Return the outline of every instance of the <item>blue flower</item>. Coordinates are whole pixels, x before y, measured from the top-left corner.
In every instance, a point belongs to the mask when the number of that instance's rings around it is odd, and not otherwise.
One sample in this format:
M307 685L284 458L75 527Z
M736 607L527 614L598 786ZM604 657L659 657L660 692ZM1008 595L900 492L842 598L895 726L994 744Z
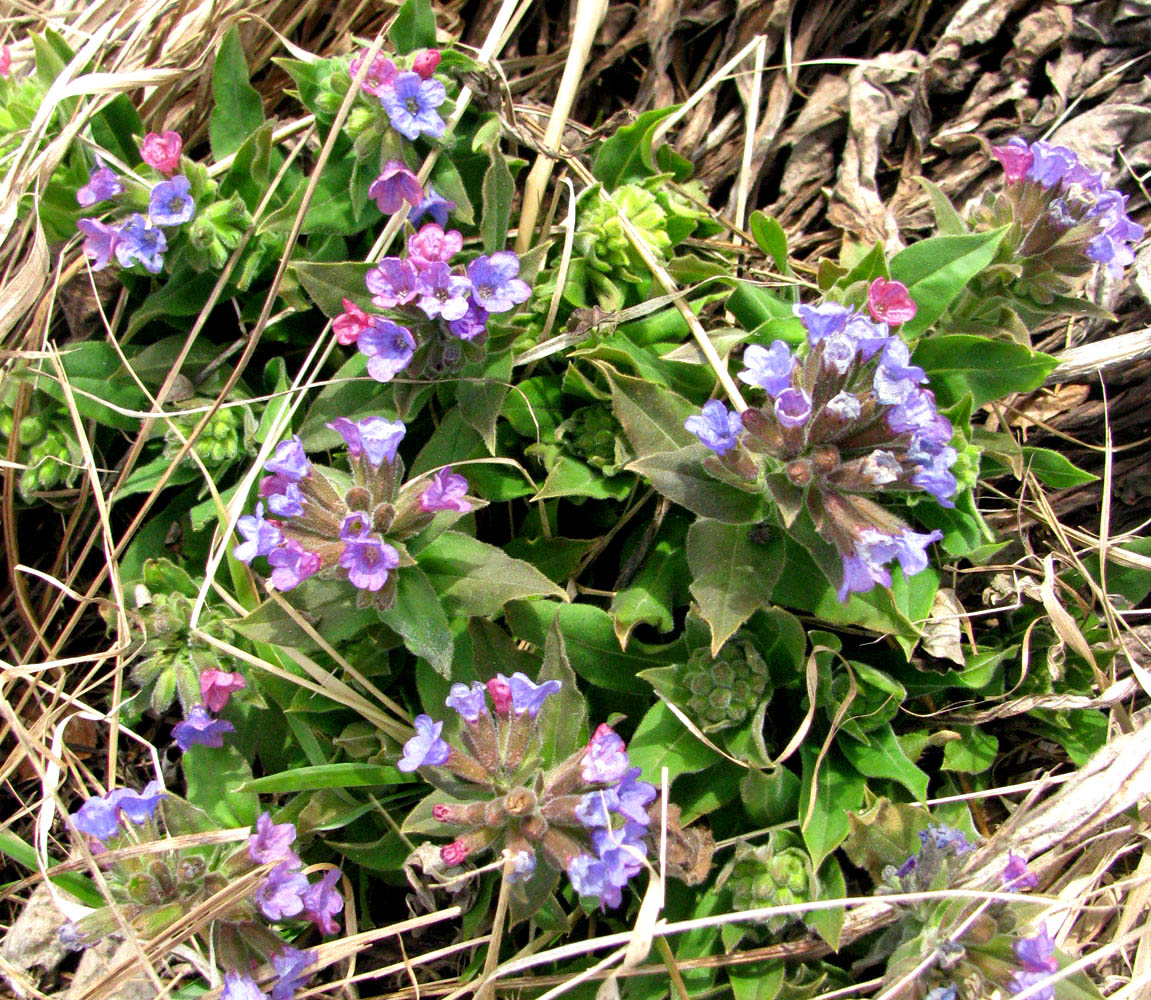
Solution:
M416 283L417 269L411 262L397 257L382 258L365 277L365 284L373 296L372 301L375 305L386 309L408 304L414 301L417 295Z
M163 262L162 255L167 248L166 238L160 229L150 226L141 214L135 212L119 228L114 246L115 256L122 267L127 268L138 262L150 273L157 274L162 270Z
M505 312L526 301L531 296L531 290L527 283L517 277L520 267L519 257L513 251L500 251L489 256L480 256L468 265L467 272L476 304L489 313Z
M271 474L281 476L288 482L298 482L308 475L310 466L302 441L298 435L294 435L289 439L278 443L272 458L265 463L264 469Z
M357 422L341 416L325 425L340 434L348 448L349 456L357 459L364 455L372 466L379 467L386 462L390 464L395 461L398 447L406 433L406 426L399 420L394 421L374 415Z
M192 745L200 745L216 748L222 747L225 734L234 732L235 728L229 721L213 718L203 705L196 705L191 708L186 719L177 724L172 731L172 737L182 751L188 751Z
M433 262L422 267L416 280L416 290L419 296L417 304L429 319L440 317L446 321L460 320L467 313L472 286L467 277L453 274L447 264L440 262Z
M407 139L415 141L422 132L432 138L442 138L447 126L437 111L446 99L446 90L443 84L434 78L425 80L414 72L401 72L385 86L378 90L378 96L393 128ZM412 204L419 204L422 199L418 199Z
M462 683L455 683L451 686L449 695L445 702L448 707L454 709L464 721L475 724L486 709L486 687L482 682L474 681L470 686Z
M116 835L119 827L119 822L116 810L102 797L96 796L88 799L75 813L71 814L76 827L80 832L102 841L107 840Z
M614 788L609 788L601 790L588 792L583 795L574 809L576 818L586 827L590 829L599 828L606 828L610 826L610 813L618 808L619 802L618 796Z
M106 267L114 251L119 238L119 230L93 218L80 218L77 223L77 227L85 236L82 249L91 262L92 270L99 271Z
M415 349L415 342L409 329L382 317L373 317L371 325L361 333L356 342L359 350L368 357L367 369L370 376L378 382L389 382L410 363Z
M224 976L224 986L220 996L220 1000L266 1000L265 995L251 977L242 974L235 970L229 970Z
M740 414L729 410L720 400L712 400L703 405L701 414L688 417L684 423L685 429L692 433L708 448L720 455L725 454L736 446L743 427Z
M298 990L305 986L312 976L304 971L316 962L316 954L314 950L300 950L285 944L282 953L272 956L271 963L277 974L278 979L271 992L271 1000L290 1000Z
M919 831L919 838L925 847L929 840L933 841L936 848L943 852L949 852L959 855L963 854L973 849L974 845L969 842L964 834L960 830L942 825L933 825L927 830ZM908 531L911 535L916 534Z
M442 197L429 184L427 196L417 205L412 208L408 217L414 227L424 218L429 215L434 222L442 228L446 227L450 212L454 210L456 206L454 202Z
M768 349L754 343L744 350L743 359L746 369L738 374L740 380L750 385L756 385L766 390L773 398L790 386L792 373L795 367L796 360L789 346L781 340L775 340Z
M233 557L245 563L249 563L258 556L267 556L283 542L282 532L277 526L264 520L264 507L262 503L257 503L254 514L241 516L237 523L237 530L245 540L233 548Z
M399 565L399 554L394 547L371 535L366 535L361 537L346 539L344 548L339 557L339 565L346 570L348 581L359 589L371 592L377 592L385 586L390 571L395 570Z
M160 800L169 797L158 781L153 780L139 793L129 789L116 789L109 792L106 799L111 807L118 812L122 813L134 824L141 825L153 816Z
M538 713L545 699L561 690L561 681L553 679L537 685L521 672L515 672L509 679L500 674L496 676L507 683L511 691L513 712L517 715L527 714L534 719Z
M651 822L646 808L656 799L658 793L656 787L648 782L637 780L642 772L640 767L634 767L627 770L615 789L616 799L615 811L630 821L646 826Z
M195 204L190 195L190 182L185 176L177 175L166 181L159 183L152 189L149 201L149 218L154 225L167 226L176 226L187 222L194 216Z
M441 766L448 761L451 751L449 744L440 737L444 722L434 722L427 714L420 714L412 721L417 734L405 743L403 754L397 765L398 769L407 773L413 772L424 766Z
M304 894L310 887L306 876L295 870L286 862L281 862L274 867L265 880L254 893L254 899L266 918L272 922L300 915L305 910Z
M844 330L853 313L852 309L837 303L829 302L814 306L799 304L793 306L793 314L801 319L808 333L809 342L814 346L831 334Z

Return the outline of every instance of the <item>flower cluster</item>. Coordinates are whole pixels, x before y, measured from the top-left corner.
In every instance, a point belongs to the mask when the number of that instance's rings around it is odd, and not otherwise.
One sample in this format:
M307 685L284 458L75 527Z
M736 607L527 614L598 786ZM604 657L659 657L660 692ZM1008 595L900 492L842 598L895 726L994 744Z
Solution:
M1127 197L1118 190L1107 188L1103 173L1089 170L1070 149L1040 140L1030 144L1015 136L1004 145L991 150L1003 167L1008 184L1008 194L1021 230L1016 252L1020 258L1043 259L1053 270L1075 274L1076 259L1107 265L1110 274L1117 276L1135 259L1130 245L1142 240L1145 230L1126 216Z
M75 430L67 409L42 393L35 393L34 411L24 416L16 427L12 405L15 398L15 391L8 391L0 405L0 447L7 451L7 444L14 431L18 431L19 443L16 460L23 467L17 484L22 499L30 502L36 492L71 486L84 466Z
M270 585L280 591L290 590L312 575L348 580L359 592L359 605L388 609L395 601L397 569L411 563L401 543L427 526L438 511L470 512L476 503L467 496L468 481L448 467L400 486L405 469L396 451L405 434L404 423L377 416L355 421L340 417L327 425L345 441L354 484L342 493L325 474L309 461L298 435L280 443L264 469L270 474L261 481L255 513L240 518L237 527L244 540L233 549L236 558L246 563L259 556L266 557L271 568Z
M400 163L391 162L368 190L382 212L397 212L405 202L412 206L411 212L445 216L444 221L428 222L408 238L405 256L382 258L364 279L374 305L388 312L388 316L368 314L349 299L343 299L345 312L333 323L338 342L347 345L355 344L367 358L367 371L376 381L387 382L404 370L448 371L460 363L463 343L484 344L489 316L510 311L530 297L531 289L519 276L520 258L510 250L474 258L467 266L453 269L452 260L463 248L463 238L457 230L444 230L449 203L432 193L426 199L415 175Z
M386 113L391 126L398 134L413 142L421 135L437 140L444 135L446 124L439 111L446 99L446 87L433 75L442 58L437 50L429 49L417 53L411 60L411 69L404 69L382 54L376 56L361 85L362 92L375 98ZM349 72L354 80L362 68L365 54L359 54L351 61Z
M313 882L301 872L302 862L292 848L297 833L293 824L274 824L267 812L260 816L247 844L237 850L224 844L173 850L163 846L174 836L214 828L210 818L192 805L166 793L153 781L141 793L122 788L87 800L71 818L77 830L88 838L91 852L100 855L112 903L60 928L59 939L63 946L77 951L120 929L117 914L144 937L154 937L202 902L227 890L237 879L270 865L249 894L232 897L199 932L223 963L235 965L225 977L234 992L246 981L259 993L247 974L255 962L270 961L277 974L272 1000L289 1000L308 977L304 971L315 962L315 955L286 945L258 920L274 923L297 918L310 921L325 935L338 932L336 919L345 902L336 888L341 873L333 868ZM153 843L155 850L121 856L117 848Z
M418 771L430 781L468 802L435 804L432 818L462 832L440 851L444 864L455 865L484 850L504 851L512 866L512 882L532 879L541 863L553 873L566 872L578 894L597 897L604 908L619 906L624 886L643 867L650 806L656 796L655 787L639 779L641 768L631 767L623 739L605 724L597 728L587 745L543 774L536 748L540 732L537 717L547 698L562 689L558 679L536 684L520 672L507 677L501 674L485 683L454 684L445 703L459 715L461 749L442 738L443 724L423 714L415 719L417 735L407 742L398 766L405 772Z
M121 267L128 268L138 263L150 274L157 274L163 269L163 255L168 248L168 238L163 230L181 226L193 219L196 209L189 179L181 175L171 176L178 165L182 145L178 133L166 132L162 136L149 132L141 146L141 156L148 165L167 178L153 186L147 194L147 216L136 210L118 224L109 224L92 217L81 218L76 225L84 235L83 251L90 260L94 270L101 270L114 258ZM86 208L119 198L127 190L124 181L98 158L87 183L77 191L77 202Z
M767 486L781 506L796 513L805 504L822 536L836 546L843 563L838 598L891 583L888 564L897 559L907 577L927 568L927 546L942 537L940 532L917 533L868 496L896 492L924 492L950 508L959 485L951 469L958 456L951 444L953 425L939 413L924 370L911 363L907 343L891 332L887 321L875 321L842 304L826 303L817 306L797 305L793 309L808 331L806 354L798 356L782 341L746 347L740 380L767 393L767 402L737 415L715 399L684 423L717 457L708 461L710 471L748 483L758 482L767 462ZM894 322L901 304L899 290L886 283L871 309L886 311Z

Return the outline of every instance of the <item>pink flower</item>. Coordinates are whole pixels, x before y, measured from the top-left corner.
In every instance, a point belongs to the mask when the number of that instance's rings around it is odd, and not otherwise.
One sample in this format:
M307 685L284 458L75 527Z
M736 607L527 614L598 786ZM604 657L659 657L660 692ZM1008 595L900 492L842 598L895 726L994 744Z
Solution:
M7 78L11 75L11 55L9 47L6 45L0 48L0 77Z
M182 139L175 131L166 131L161 135L150 131L145 137L140 148L142 160L146 163L167 176L171 175L178 166L182 149Z
M422 271L426 265L434 263L449 263L451 258L463 248L463 236L456 230L445 231L437 223L427 223L415 234L408 238L408 256Z
M1011 183L1016 183L1023 179L1033 165L1035 157L1031 147L1023 140L1018 137L1012 137L1006 145L992 148L992 152L1002 165L1007 181Z
M377 96L380 90L390 84L398 72L393 62L389 59L382 55L377 55L361 85L361 91ZM366 53L360 53L352 61L349 67L349 73L354 80L359 71Z
M897 281L890 281L878 276L871 284L868 291L868 310L873 320L877 322L885 321L893 327L909 321L916 315L917 307L909 295L906 286Z
M412 68L422 79L426 80L430 78L441 61L441 53L435 49L426 49L414 58Z
M200 688L204 704L214 713L220 713L227 704L232 693L246 687L246 679L238 672L227 672L212 668L201 670L200 679Z
M363 331L371 326L372 317L360 308L351 300L343 298L341 303L346 311L333 321L333 329L336 335L337 342L345 346L355 344Z

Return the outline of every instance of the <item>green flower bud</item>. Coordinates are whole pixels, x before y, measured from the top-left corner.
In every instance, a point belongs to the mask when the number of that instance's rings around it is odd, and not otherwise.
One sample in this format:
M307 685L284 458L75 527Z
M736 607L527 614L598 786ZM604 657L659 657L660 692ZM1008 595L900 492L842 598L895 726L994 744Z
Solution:
M731 892L734 907L743 911L773 906L787 906L809 901L815 894L813 871L810 858L791 834L775 834L768 843L756 847L746 844L739 844L734 858L721 876L721 881ZM782 914L757 921L774 933L780 931L795 917Z
M743 723L754 714L763 697L768 676L767 666L745 633L738 633L721 650L713 661L707 648L697 649L683 668L681 683L691 694L688 706L693 718L705 729L720 729Z
M143 905L154 905L163 901L164 893L158 881L150 875L139 873L129 879L127 891L132 900Z
M618 469L617 458L617 439L622 438L622 429L607 404L584 407L576 411L557 428L557 439L569 453L609 476L614 475Z
M29 415L23 418L20 423L20 438L22 443L26 445L32 445L40 441L47 431L47 425L42 417ZM9 414L9 426L11 426L11 414Z

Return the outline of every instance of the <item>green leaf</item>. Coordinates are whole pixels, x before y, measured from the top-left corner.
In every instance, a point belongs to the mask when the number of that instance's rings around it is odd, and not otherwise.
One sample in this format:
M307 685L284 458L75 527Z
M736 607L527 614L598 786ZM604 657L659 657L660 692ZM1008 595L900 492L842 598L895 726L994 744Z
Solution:
M868 746L850 739L839 740L838 745L850 763L865 777L891 780L903 786L920 802L926 801L929 777L905 753L889 723L867 732Z
M86 905L96 908L104 905L104 897L88 878L76 872L62 872L49 878L53 884L70 893ZM5 855L32 872L39 872L40 864L35 849L15 835L7 833L0 833L0 854ZM49 855L48 862L49 868L54 868L60 863Z
M115 411L102 403L107 402L129 410L144 410L148 405L144 395L123 369L119 356L110 345L101 341L86 341L67 348L61 355L61 362L70 385L74 391L73 397L78 411L83 417L93 419L102 424L124 430L139 431L140 418ZM37 388L63 403L64 393L55 378L33 376Z
M92 129L94 137L100 145L114 153L128 165L134 166L141 161L136 138L144 133L144 125L131 99L125 94L119 94L109 102L103 110L92 118Z
M838 950L845 917L845 907L835 907L808 913L803 920L834 950ZM816 876L819 887L819 900L843 899L847 894L846 884L840 865L834 857L828 857L819 868Z
M775 218L757 210L751 213L748 225L749 231L760 249L774 261L779 272L786 276L792 274L788 258L788 245L786 233L781 225Z
M546 700L537 720L545 766L549 766L565 759L587 742L587 707L578 689L575 675L569 662L563 635L557 616L550 628L545 642L543 663L536 682L541 684L549 680L558 680L561 684L560 692Z
M848 813L861 805L866 787L863 777L845 760L833 745L815 769L820 748L814 741L807 741L800 748L802 771L800 798L801 832L815 867L820 867L826 857L842 843L849 833Z
M507 623L514 635L538 646L544 646L547 634L554 621L558 623L572 667L577 674L599 687L629 694L637 694L636 674L641 670L669 664L686 655L683 641L663 646L651 646L633 639L625 652L620 645L610 615L598 607L588 604L559 604L549 601L526 601L509 604L506 610Z
M636 457L642 457L661 452L673 451L697 442L696 437L684 428L684 420L699 412L699 408L685 398L644 378L636 378L622 374L605 361L594 361L607 379L612 393L613 410Z
M490 165L484 176L483 185L483 215L480 226L484 253L491 254L501 250L505 247L515 188L514 180L504 157L494 144L490 151Z
M263 794L283 794L336 788L380 787L404 783L409 779L393 766L353 762L345 762L290 769L284 772L246 781L236 791Z
M354 588L345 581L320 579L313 576L281 597L291 606L306 614L326 641L337 645L359 635L378 620L376 612L370 608L357 608ZM308 650L318 649L317 644L275 600L267 599L247 615L231 624L232 628L251 641Z
M936 221L936 225L941 235L948 236L962 235L967 233L968 229L962 218L956 210L949 199L940 188L923 176L914 177L928 194Z
M436 585L425 572L426 567L421 558L419 566L410 566L398 571L396 603L392 609L380 613L381 620L401 636L406 646L413 654L426 660L442 676L447 677L451 666L454 641Z
M747 525L757 523L763 517L763 501L760 495L746 492L712 477L704 468L703 460L713 453L702 444L698 443L675 451L656 453L629 463L626 469L644 476L658 492L698 515L732 524Z
M677 104L668 107L644 112L640 114L634 123L620 128L610 137L601 144L592 167L593 174L610 191L622 184L635 180L641 180L657 172L652 152L653 133L658 123L679 109Z
M388 36L399 54L404 55L423 48L433 48L436 44L435 19L430 0L405 0L396 15Z
M905 284L918 309L916 316L900 328L901 335L912 340L927 330L959 295L971 279L991 263L1006 232L1006 227L991 232L932 237L915 243L898 253L890 262L891 278Z
M1032 473L1046 485L1056 489L1064 489L1082 485L1099 480L1098 476L1079 468L1061 453L1045 448L1024 446L1022 450L1025 463Z
M189 317L198 315L206 303L218 277L211 273L196 274L189 269L178 266L166 283L149 294L138 307L132 310L123 335L127 340L148 323L158 319L170 323L172 317Z
M628 746L628 754L632 765L641 767L646 780L660 784L662 766L669 769L669 783L682 774L699 771L721 759L718 755L688 731L662 700L650 709L640 722Z
M226 745L219 749L195 744L183 755L182 764L187 786L187 800L229 827L251 826L255 823L259 810L259 799L256 793L243 787L252 777L251 767L234 746Z
M633 476L621 475L606 477L585 463L563 452L558 452L545 481L532 499L536 501L567 496L575 496L609 500L624 500L631 493L634 482Z
M674 609L684 602L686 581L689 575L683 547L686 523L682 517L673 515L666 520L656 540L645 557L642 567L628 586L618 591L612 599L610 613L615 622L617 636L624 648L632 631L641 623L655 627L662 633L672 632L674 625Z
M806 329L792 311L792 302L771 291L745 281L736 281L734 290L728 298L726 305L743 329L760 334L770 328L770 339L777 338L794 345L805 342L807 337Z
M765 545L752 542L749 527L701 518L692 525L687 535L687 557L692 579L690 590L711 630L711 656L716 656L727 639L757 610L770 606L770 596L786 559L783 540L776 535Z
M320 263L305 261L296 261L288 267L294 273L307 294L326 316L334 319L345 311L342 302L343 297L355 301L362 307L366 307L370 300L365 283L365 276L375 265L360 262Z
M1058 362L1055 357L1032 351L1023 345L966 334L953 334L922 339L916 347L913 356L914 363L922 366L931 379L931 385L942 407L959 402L966 393L971 393L973 408L977 409L989 402L1016 393L1029 392L1039 387Z
M552 596L562 599L566 597L564 591L528 563L509 557L498 548L456 531L446 531L419 553L418 561L434 589L442 596L445 608L451 616L489 616L499 613L507 602L534 596Z
M785 963L781 960L769 962L733 966L728 969L728 978L735 1000L776 1000L784 983Z
M995 736L985 733L976 726L955 726L961 738L944 743L944 760L942 769L972 774L977 774L988 770L995 762L998 749L998 741Z
M496 424L508 392L512 371L512 352L506 351L488 354L481 360L467 365L460 373L457 385L457 399L464 420L480 434L491 454L496 454Z
M212 90L214 106L209 118L209 135L213 156L218 161L238 150L245 140L260 127L264 120L260 94L249 84L249 73L237 27L233 24L221 41L213 69Z
M874 805L859 813L852 813L849 817L851 832L843 844L845 855L858 867L865 868L878 885L882 880L882 871L889 865L899 866L912 854L918 853L920 847L918 833L929 828L933 821L931 815L923 807L902 803L894 803L886 798L879 798Z

